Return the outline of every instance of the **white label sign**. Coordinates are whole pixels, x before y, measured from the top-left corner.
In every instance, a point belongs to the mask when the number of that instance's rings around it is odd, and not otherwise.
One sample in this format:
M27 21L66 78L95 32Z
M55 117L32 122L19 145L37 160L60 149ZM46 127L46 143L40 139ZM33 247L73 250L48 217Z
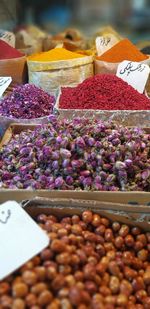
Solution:
M111 48L116 44L118 43L118 39L112 34L111 34L107 36L101 36L96 38L96 47L98 56L102 55L105 52Z
M12 81L12 78L10 77L0 77L0 97L1 97Z
M37 254L41 252L44 248L48 246L49 242L49 238L46 234L21 207L19 204L14 201L8 201L0 206L0 280L4 279L7 276L17 269Z
M10 46L15 47L15 35L11 32L5 31L0 29L0 39L4 41L10 45Z
M143 93L149 76L150 70L149 66L145 64L137 62L133 62L127 61L125 60L119 64L117 71L117 76L125 81L134 88L140 93Z

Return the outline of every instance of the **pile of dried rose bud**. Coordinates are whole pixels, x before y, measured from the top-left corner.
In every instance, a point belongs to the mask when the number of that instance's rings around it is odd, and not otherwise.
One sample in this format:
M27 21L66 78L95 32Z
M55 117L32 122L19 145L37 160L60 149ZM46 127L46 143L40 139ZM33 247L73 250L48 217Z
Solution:
M111 123L104 123L99 120L77 118L70 121L57 119L52 115L49 125L39 126L33 131L30 130L24 131L19 134L13 135L9 143L0 150L0 187L4 188L19 189L43 189L76 190L121 191L150 191L150 135L145 133L141 128L127 128Z

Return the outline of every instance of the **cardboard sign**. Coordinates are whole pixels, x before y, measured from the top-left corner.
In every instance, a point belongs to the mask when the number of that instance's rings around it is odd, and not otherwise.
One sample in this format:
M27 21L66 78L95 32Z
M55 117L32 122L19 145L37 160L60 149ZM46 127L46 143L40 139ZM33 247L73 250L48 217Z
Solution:
M11 46L15 48L15 35L11 32L5 31L0 29L0 39L4 41L10 45Z
M149 76L150 70L149 66L145 64L137 62L126 61L126 60L119 64L117 71L117 76L125 81L134 88L140 93L143 93Z
M49 238L46 234L27 213L21 207L17 202L13 201L8 201L0 206L0 280L1 280L10 274L43 250L44 248L48 246L49 242Z
M115 45L116 44L118 43L118 39L112 34L111 34L107 36L101 36L96 38L96 47L98 56L100 56Z
M12 81L12 78L10 77L0 77L0 96L1 98L3 94L8 87Z

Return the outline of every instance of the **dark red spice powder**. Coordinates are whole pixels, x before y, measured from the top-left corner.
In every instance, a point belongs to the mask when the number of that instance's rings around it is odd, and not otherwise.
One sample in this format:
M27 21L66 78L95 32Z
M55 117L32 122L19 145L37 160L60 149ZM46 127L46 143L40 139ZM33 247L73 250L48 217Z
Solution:
M62 89L62 93L60 97L59 106L62 109L82 109L105 110L150 110L150 101L145 95L141 94L137 91L131 86L121 79L114 75L110 74L102 74L100 75L96 75L87 79L80 84L74 88L67 87Z
M0 40L0 60L9 59L18 58L24 56L24 54L20 52L16 49L12 47L8 44L2 40Z

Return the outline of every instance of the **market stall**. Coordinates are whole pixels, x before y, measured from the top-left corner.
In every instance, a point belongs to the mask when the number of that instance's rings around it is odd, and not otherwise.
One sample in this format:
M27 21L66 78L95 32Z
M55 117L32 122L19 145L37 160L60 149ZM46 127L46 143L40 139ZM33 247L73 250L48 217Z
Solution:
M4 30L0 42L0 95L0 237L2 234L0 273L0 308L22 309L26 308L37 309L41 308L52 309L150 309L150 125L150 56L142 51L129 40L108 27L90 38L82 36L76 29L63 31L54 36L33 27L27 27L23 30L19 30L15 33L16 45L12 46Z

